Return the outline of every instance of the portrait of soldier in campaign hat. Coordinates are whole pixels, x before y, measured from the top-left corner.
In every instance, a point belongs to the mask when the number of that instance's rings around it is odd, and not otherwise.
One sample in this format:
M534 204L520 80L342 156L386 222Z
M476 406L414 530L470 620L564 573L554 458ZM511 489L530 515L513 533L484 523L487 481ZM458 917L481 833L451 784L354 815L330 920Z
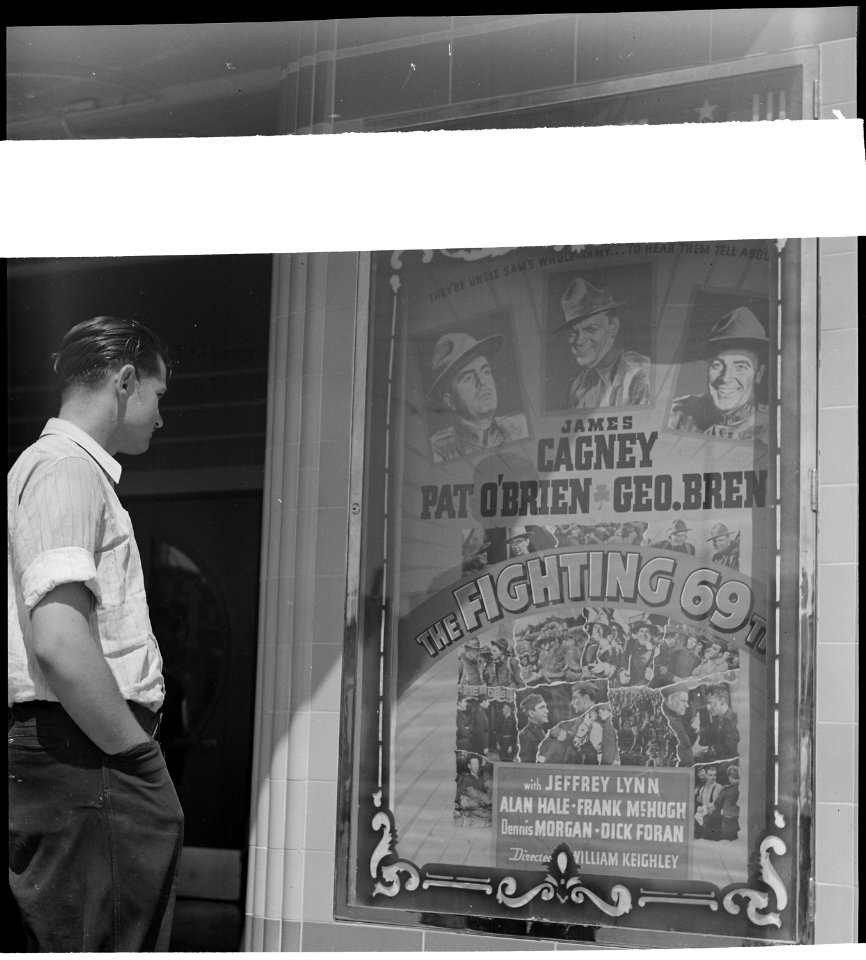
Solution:
M740 547L740 532L732 530L723 522L717 522L712 524L707 542L712 544L713 553L711 558L712 562L728 567L735 570L739 570Z
M695 547L688 540L688 536L692 528L687 525L682 519L676 519L669 527L664 538L650 543L654 547L670 550L690 555L695 555Z
M713 324L708 337L693 350L691 358L706 361L706 390L702 393L677 397L672 404L668 425L672 429L699 433L731 440L766 440L769 423L768 406L758 401L757 390L765 378L768 367L769 340L766 331L754 312L748 306L742 305L726 312Z
M620 342L620 307L629 301L615 297L610 289L602 282L579 276L570 282L559 300L560 322L551 332L554 337L565 335L575 367L561 404L562 409L596 409L633 406L647 406L650 402L650 357L623 347Z
M428 400L432 409L446 414L451 423L433 433L431 441L434 462L447 461L528 437L527 418L521 413L498 415L499 396L492 363L503 347L504 336L496 334L477 339L468 332L444 333L435 343L430 361L432 381L428 391Z

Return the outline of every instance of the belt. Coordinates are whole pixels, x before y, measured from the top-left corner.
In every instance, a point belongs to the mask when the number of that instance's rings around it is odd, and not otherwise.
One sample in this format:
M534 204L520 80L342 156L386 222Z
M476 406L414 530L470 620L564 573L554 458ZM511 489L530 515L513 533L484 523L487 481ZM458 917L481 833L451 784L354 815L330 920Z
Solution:
M9 717L18 720L26 720L40 717L59 716L68 718L70 722L74 722L67 712L59 702L38 700L14 703L9 709ZM155 712L137 702L126 700L127 705L144 731L154 739L159 740L159 730L162 718L162 710Z

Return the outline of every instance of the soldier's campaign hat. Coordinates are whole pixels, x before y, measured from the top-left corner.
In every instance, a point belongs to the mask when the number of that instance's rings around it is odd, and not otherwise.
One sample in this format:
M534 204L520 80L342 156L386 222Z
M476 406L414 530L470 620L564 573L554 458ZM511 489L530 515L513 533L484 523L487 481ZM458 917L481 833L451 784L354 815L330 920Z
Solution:
M549 549L557 546L557 540L554 534L546 528L542 526L531 526L527 528L532 546L537 550Z
M722 316L713 326L708 339L699 345L696 352L699 357L706 359L725 349L749 349L762 357L766 357L769 342L766 332L754 313L748 307L740 306Z
M564 322L552 332L557 333L590 317L613 310L627 301L621 300L614 300L609 290L602 286L597 286L582 277L578 277L568 286L560 301Z
M476 637L471 637L465 641L464 645L464 649L470 649L476 651L480 651L483 649L479 639Z
M711 527L711 533L706 542L708 542L718 537L733 535L734 531L730 530L723 522L716 522Z
M634 623L632 626L633 631L636 632L642 628L646 628L652 635L658 635L659 631L655 624L648 620L642 620Z
M683 533L688 532L692 529L681 519L676 519L668 530L668 535L676 533Z
M517 540L522 539L531 540L530 534L526 527L520 525L516 525L511 528L510 534L506 539L506 543L511 543Z
M507 653L509 648L509 643L507 639L503 637L497 637L491 641L491 647L495 647L502 651L503 653Z
M428 394L430 400L439 402L445 392L451 377L458 373L462 366L480 356L485 356L488 360L500 351L504 338L497 334L478 340L466 333L459 332L446 334L439 338L434 348L431 365L434 378Z

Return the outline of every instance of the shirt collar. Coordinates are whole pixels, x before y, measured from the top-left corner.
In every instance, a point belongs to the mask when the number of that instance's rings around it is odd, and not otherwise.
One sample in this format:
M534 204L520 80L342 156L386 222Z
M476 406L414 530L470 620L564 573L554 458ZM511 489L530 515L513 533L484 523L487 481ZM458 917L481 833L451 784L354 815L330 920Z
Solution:
M479 446L485 446L485 439L491 436L496 436L496 432L500 429L496 417L492 418L490 427L479 429L469 422L461 419L455 421L454 428L456 436L469 440Z
M609 381L614 367L622 354L623 350L614 344L602 358L598 364L592 368L597 375L601 378Z
M52 435L62 436L74 442L88 453L106 473L115 485L119 482L122 471L122 467L108 452L83 430L71 422L58 418L50 418L42 432L41 436Z
M728 426L738 426L754 420L756 408L754 401L752 401L747 404L739 408L729 415L722 414L721 424Z

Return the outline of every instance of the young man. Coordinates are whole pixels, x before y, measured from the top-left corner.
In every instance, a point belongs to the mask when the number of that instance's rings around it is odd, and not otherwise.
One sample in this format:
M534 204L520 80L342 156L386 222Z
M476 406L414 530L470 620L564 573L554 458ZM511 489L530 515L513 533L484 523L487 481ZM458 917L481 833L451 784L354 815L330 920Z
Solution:
M443 335L435 345L431 364L433 380L429 393L430 403L444 409L451 415L452 423L431 436L434 462L446 461L528 437L528 426L524 414L497 416L498 394L490 360L502 347L503 337L497 334L478 341L470 335L462 332Z
M531 762L537 762L538 749L544 737L549 715L549 708L542 695L533 693L528 696L519 704L527 723L518 732L518 753L517 760L524 763Z
M726 314L715 324L706 343L697 352L707 364L707 388L704 394L679 397L673 401L668 426L673 429L699 432L724 439L741 440L756 440L766 443L769 423L767 406L757 400L757 389L767 371L768 337L761 323L748 307L740 306Z
M650 358L637 352L623 350L618 344L620 325L618 310L624 301L615 301L607 288L578 277L567 288L561 299L561 308L564 321L553 333L566 330L577 373L569 383L564 405L564 409L591 409L637 405L646 406L650 401Z
M155 430L163 426L158 404L166 391L166 349L154 333L135 321L100 316L75 326L64 336L53 364L61 386L61 409L10 470L7 483L9 622L9 735L10 885L22 915L29 947L44 952L167 951L174 904L174 883L182 845L183 816L156 737L164 690L160 655L149 621L141 564L130 522L114 491L122 470L114 455L145 453Z

